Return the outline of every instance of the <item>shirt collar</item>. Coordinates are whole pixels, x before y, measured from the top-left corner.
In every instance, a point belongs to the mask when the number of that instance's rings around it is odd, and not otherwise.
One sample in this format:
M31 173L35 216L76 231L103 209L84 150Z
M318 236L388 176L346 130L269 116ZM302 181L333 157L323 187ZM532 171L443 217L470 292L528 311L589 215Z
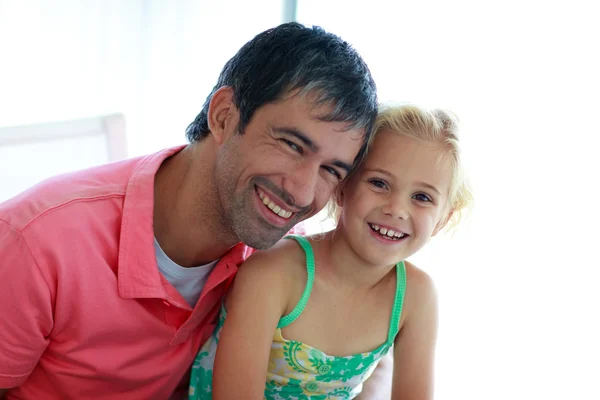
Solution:
M118 266L118 282L119 294L126 298L143 298L156 297L163 298L167 296L156 262L154 247L153 217L154 201L154 177L160 166L166 159L182 150L186 146L178 146L141 158L131 175L125 193L122 216Z
M172 291L165 287L166 281L160 273L156 261L154 246L153 215L154 207L154 181L156 173L163 162L183 149L186 146L176 146L142 158L138 162L128 182L123 205L118 265L118 288L120 296L126 298L172 298ZM217 268L221 263L231 266L234 271L254 250L239 242L220 258ZM216 285L221 278L210 275L206 284L207 286Z

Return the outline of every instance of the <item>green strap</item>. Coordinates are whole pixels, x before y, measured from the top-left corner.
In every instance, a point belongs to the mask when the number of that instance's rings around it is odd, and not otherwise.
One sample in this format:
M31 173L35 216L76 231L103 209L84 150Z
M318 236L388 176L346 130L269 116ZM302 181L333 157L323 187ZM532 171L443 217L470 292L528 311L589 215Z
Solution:
M306 255L306 272L308 275L306 281L306 286L302 295L302 296L290 314L281 317L276 327L280 329L284 328L296 320L304 310L312 289L312 285L315 279L315 256L309 241L304 236L288 235L285 239L295 239L300 245Z
M297 241L304 251L306 256L307 278L307 282L303 294L294 309L288 314L280 319L277 328L281 329L293 323L302 313L307 303L311 293L313 285L315 272L315 267L314 254L310 243L304 236L291 235L284 237L287 239L293 239ZM396 336L399 331L399 323L402 312L406 286L406 269L404 260L396 264L396 272L397 276L396 291L392 312L388 334L388 344L392 345Z
M388 344L392 345L399 330L399 324L402 311L406 285L406 269L404 261L402 261L396 264L397 281L396 286L396 291L388 335Z
M285 237L287 239L293 239L297 241L304 251L306 256L307 278L306 286L302 295L299 301L293 310L287 315L282 317L278 323L277 328L281 329L293 323L302 313L307 303L311 293L314 280L315 270L314 254L310 243L304 236L290 235Z

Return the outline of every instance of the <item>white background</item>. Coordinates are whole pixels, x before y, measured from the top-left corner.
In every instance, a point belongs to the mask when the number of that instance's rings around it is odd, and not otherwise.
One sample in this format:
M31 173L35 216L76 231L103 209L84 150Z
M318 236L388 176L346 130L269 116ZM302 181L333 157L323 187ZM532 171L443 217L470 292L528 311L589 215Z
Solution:
M476 209L452 237L438 237L413 260L433 275L439 291L441 320L437 365L437 399L600 399L600 354L598 233L600 182L599 32L595 1L505 1L500 2L451 0L385 1L299 0L298 21L320 25L353 43L371 67L383 100L408 101L451 109L462 119L464 150L476 197ZM126 114L128 153L132 157L184 142L184 129L199 111L223 65L249 38L281 21L282 1L54 0L0 0L0 127L86 117L119 112ZM39 154L39 162L14 166L27 176L27 168L52 170L52 159L63 159L67 149L51 149ZM0 190L10 188L7 171L0 171Z
M299 1L298 21L322 26L351 41L367 61L376 79L382 100L409 101L451 109L462 119L464 148L475 190L476 205L471 216L453 237L437 238L413 260L437 281L441 312L437 367L437 397L441 399L600 399L600 321L599 259L600 153L599 147L600 33L597 4L590 1L523 1L507 0L500 2L451 0L398 1Z

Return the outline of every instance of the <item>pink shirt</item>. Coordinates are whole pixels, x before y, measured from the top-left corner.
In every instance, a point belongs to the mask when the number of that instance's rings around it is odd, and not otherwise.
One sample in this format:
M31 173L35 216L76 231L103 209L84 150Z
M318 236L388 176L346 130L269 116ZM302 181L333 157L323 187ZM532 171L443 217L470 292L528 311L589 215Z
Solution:
M174 390L190 366L200 346L212 332L221 300L241 262L251 251L242 244L238 244L222 257L210 276L194 310L157 270L153 242L153 189L154 175L163 160L179 151L182 146L147 156L53 178L0 205L0 388L10 388L6 399L166 399Z

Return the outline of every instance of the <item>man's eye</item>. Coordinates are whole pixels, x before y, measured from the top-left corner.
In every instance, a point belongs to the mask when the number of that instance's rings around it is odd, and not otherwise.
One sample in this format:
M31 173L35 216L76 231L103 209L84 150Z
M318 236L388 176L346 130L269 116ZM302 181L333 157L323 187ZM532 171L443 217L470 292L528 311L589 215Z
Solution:
M323 168L329 173L334 176L339 180L341 180L341 175L335 168L324 166Z
M422 193L418 193L414 195L413 194L413 198L418 201L423 202L427 202L431 203L432 201L432 199L427 195Z
M285 143L292 149L297 152L301 154L303 153L303 152L302 148L293 142L285 139L280 139Z
M378 179L370 179L369 182L372 185L376 187L381 189L385 189L387 188L387 184L382 180Z

